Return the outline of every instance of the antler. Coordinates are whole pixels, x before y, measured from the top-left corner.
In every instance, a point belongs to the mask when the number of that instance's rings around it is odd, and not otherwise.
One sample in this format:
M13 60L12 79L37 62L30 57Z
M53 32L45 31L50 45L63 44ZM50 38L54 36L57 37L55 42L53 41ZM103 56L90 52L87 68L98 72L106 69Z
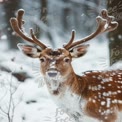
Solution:
M66 49L68 49L74 40L75 36L75 32L76 31L72 30L71 38L69 42L63 47Z
M23 22L22 18L24 14L24 10L23 9L19 9L17 13L17 17L16 18L14 17L10 19L10 22L13 29L19 36L25 40L35 44L39 46L43 49L47 48L47 46L38 40L34 34L33 29L30 29L30 31L31 37L30 37L27 35L25 33L23 29L24 20Z
M114 22L114 17L113 16L109 16L107 10L103 9L105 10L102 10L100 16L96 17L96 20L98 24L98 26L95 32L84 38L73 43L72 43L74 39L74 30L72 33L72 38L67 45L64 46L64 48L68 50L69 49L73 47L88 41L100 34L104 32L107 32L112 31L118 27L118 24L115 20Z

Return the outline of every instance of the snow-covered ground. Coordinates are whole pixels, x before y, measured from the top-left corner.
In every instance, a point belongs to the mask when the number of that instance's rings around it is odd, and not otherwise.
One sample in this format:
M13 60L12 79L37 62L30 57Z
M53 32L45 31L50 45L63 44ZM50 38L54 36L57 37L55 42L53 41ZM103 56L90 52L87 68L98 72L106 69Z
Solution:
M3 51L0 52L0 65L5 67L13 72L26 72L31 78L26 79L26 81L21 83L14 77L9 73L4 72L6 71L0 71L0 122L8 122L6 114L7 113L9 108L11 107L10 114L13 115L13 122L71 122L71 118L70 118L59 108L55 105L50 96L45 85L42 77L39 71L39 61L36 59L32 59L25 56L18 50L19 51L12 51L10 50L6 51L2 48L2 44L0 47ZM104 41L98 44L98 40L92 40L90 43L90 47L87 54L83 57L75 60L72 63L74 69L77 74L82 74L82 72L89 70L101 70L109 68L108 51L108 42ZM95 121L90 118L86 117L83 117L83 121L81 122L90 122ZM10 105L10 100L12 94L12 100Z

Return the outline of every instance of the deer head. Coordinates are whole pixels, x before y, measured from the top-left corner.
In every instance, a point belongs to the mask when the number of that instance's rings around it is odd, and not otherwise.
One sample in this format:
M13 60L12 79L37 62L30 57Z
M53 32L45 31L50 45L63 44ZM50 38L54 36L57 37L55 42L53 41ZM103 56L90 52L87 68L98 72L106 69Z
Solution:
M75 33L74 29L72 32L70 41L65 45L58 49L56 49L50 48L37 39L35 35L34 34L33 29L30 29L30 36L26 35L23 29L23 26L24 22L22 16L23 18L24 11L25 10L22 9L18 10L16 18L11 18L10 21L11 25L13 29L16 33L19 36L23 39L36 45L34 46L29 45L25 44L18 44L19 49L26 55L33 58L39 58L41 67L41 71L44 76L44 77L52 79L54 82L56 78L57 80L62 82L66 78L68 78L69 74L71 74L73 71L71 64L72 58L77 58L82 56L87 53L88 44L82 44L90 40L100 34L104 32L112 31L117 28L118 24L117 22L113 21L113 17L112 16L108 16L107 10L102 10L100 14L101 15L96 18L98 25L98 26L95 32L94 32L88 36L80 40L76 41L74 41Z

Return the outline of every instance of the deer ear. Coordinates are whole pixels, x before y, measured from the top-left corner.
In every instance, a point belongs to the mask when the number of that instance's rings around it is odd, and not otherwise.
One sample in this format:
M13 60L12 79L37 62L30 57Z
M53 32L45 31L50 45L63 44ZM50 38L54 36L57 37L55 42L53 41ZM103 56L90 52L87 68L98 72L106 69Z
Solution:
M17 44L17 45L20 50L21 51L26 55L32 58L38 58L40 55L41 50L33 46L21 43Z
M69 51L72 57L73 58L77 58L82 56L85 55L89 46L89 44L85 45L81 45L74 47L70 50Z

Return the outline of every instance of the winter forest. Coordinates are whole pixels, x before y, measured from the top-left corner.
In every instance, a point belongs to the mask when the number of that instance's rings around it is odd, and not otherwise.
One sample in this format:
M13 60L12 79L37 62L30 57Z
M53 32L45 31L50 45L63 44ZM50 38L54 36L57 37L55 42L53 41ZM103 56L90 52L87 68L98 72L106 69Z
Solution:
M114 16L114 20L118 22L118 26L116 30L110 32L106 32L99 35L85 43L90 45L87 54L80 58L74 59L72 63L73 68L76 74L82 75L82 72L93 70L99 70L122 69L122 0L33 0L0 0L0 122L75 122L63 110L54 103L47 89L47 87L40 71L40 61L37 59L30 58L26 56L18 49L17 44L20 43L31 44L24 40L17 35L13 30L10 24L10 17L16 17L18 9L24 9L25 13L23 17L24 21L24 30L29 36L29 29L33 27L34 33L39 40L48 46L55 48L60 48L67 43L70 39L72 30L75 30L76 34L75 37L75 41L83 38L89 35L95 31L98 25L97 24L96 18L100 13L102 9L107 9L110 16ZM81 122L96 122L98 121L84 115L82 118ZM121 118L119 122L122 122Z

